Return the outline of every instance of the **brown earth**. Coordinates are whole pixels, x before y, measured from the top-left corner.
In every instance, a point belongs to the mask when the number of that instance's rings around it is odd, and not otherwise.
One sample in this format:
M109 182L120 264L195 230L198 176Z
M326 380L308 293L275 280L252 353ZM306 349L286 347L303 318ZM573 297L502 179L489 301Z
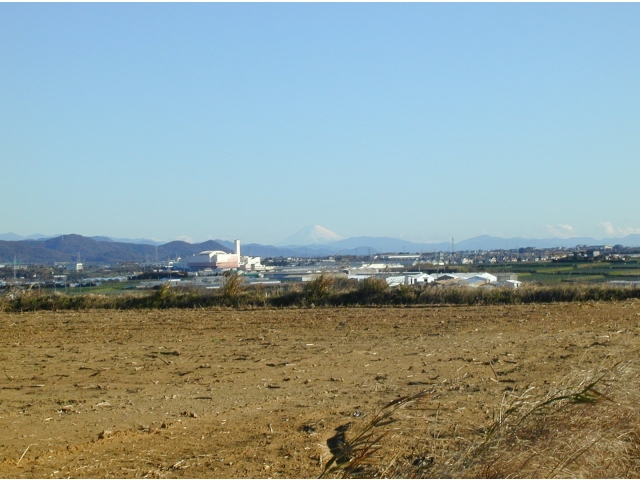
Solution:
M206 310L43 312L0 315L0 477L252 477L318 477L330 455L325 443L339 425L354 422L349 432L357 431L382 406L400 396L430 391L423 402L401 411L379 454L381 465L391 464L392 459L430 457L436 462L445 457L452 445L478 437L506 392L519 391L534 383L542 390L574 368L588 368L612 353L637 358L640 347L640 301L620 303L605 303L472 307L302 309L274 310Z

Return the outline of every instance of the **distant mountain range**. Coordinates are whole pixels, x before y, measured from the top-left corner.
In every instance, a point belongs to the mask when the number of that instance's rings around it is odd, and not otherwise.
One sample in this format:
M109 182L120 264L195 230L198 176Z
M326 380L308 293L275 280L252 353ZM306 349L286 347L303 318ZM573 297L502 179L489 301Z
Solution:
M11 232L3 234L0 234L0 240L9 241L30 240L34 240L46 238L51 238L41 234L35 234L27 236L22 236Z
M109 237L105 236L94 236L86 238L91 238L98 241L115 242L123 243L144 244L153 245L155 246L164 244L165 242L143 238L133 239ZM0 234L0 241L39 240L44 240L61 236L63 235L59 234L50 236L39 234L35 234L27 236L22 236L11 232L3 234Z
M207 250L219 250L230 252L230 249L214 241L192 244L181 241L176 241L156 246L152 245L117 242L110 239L102 240L72 234L41 240L0 241L0 262L11 263L15 258L21 263L38 263L49 264L55 262L79 261L89 263L143 262L148 261L174 259L179 256L186 257Z
M306 227L276 245L285 246L286 250L294 252L308 251L339 253L353 253L357 251L361 256L369 253L404 252L416 253L420 252L451 251L452 247L451 242L421 243L387 237L371 237L363 236L344 239L338 234L318 225ZM460 251L511 249L523 247L548 248L561 247L572 248L578 245L612 245L621 244L627 246L640 246L640 234L632 234L622 238L608 238L600 240L589 237L556 238L536 239L519 237L507 238L494 237L487 235L478 236L453 244L453 250Z
M352 255L364 255L384 253L422 253L444 251L450 252L452 248L451 242L425 243L410 242L406 240L384 237L352 237L347 239L324 244L304 245L292 245L285 247L268 247L260 245L247 245L243 247L243 253L249 254L247 249L251 246L253 255L264 256L322 256L339 254ZM599 240L589 237L534 239L517 237L509 238L494 237L485 235L475 237L453 244L454 251L466 251L510 249L530 247L539 248L553 248L558 247L573 248L579 245L609 245L640 246L640 235L636 234L620 238L611 238Z
M72 234L50 238L32 235L30 239L10 240L0 240L0 262L11 263L15 258L21 263L39 263L48 264L58 261L74 261L79 258L81 262L92 263L138 262L183 258L208 250L233 251L233 242L225 240L210 240L206 242L192 244L184 241L175 241L158 245L118 241L109 237L88 237ZM266 257L301 257L326 256L339 254L364 256L382 253L410 253L450 251L452 247L450 242L428 243L419 243L387 237L356 237L324 242L332 236L324 233L324 229L312 228L308 231L311 237L319 238L323 243L281 246L255 244L242 244L241 251L243 255ZM544 248L562 247L572 248L578 245L622 245L631 247L640 246L640 234L632 234L621 238L596 239L588 237L534 239L518 237L504 238L481 235L454 244L454 251L496 250L527 247ZM3 234L0 238L6 238L12 234Z

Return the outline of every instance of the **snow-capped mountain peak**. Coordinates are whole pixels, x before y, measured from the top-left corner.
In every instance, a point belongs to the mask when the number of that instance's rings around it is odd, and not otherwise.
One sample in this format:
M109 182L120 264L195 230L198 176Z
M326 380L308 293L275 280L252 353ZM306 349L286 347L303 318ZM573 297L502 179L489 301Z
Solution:
M304 228L287 238L276 244L284 246L289 245L302 245L325 244L344 239L340 235L319 225L312 225Z

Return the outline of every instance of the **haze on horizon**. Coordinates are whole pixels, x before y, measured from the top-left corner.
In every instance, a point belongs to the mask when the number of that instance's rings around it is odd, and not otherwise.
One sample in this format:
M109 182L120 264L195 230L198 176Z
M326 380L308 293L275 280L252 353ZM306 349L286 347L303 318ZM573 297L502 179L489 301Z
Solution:
M200 240L241 238L245 242L273 244L314 223L344 236L386 236L426 242L468 238L483 234L507 237L611 237L640 232L637 180L640 176L640 5L636 3L448 4L319 4L215 4L108 4L0 3L0 180L4 201L0 203L0 233L108 235L113 237Z

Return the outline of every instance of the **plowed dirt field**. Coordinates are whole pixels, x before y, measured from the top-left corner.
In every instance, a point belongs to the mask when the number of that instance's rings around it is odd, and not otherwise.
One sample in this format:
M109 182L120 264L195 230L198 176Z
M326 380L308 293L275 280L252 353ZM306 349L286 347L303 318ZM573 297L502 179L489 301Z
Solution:
M428 390L425 400L399 412L379 457L381 466L423 452L439 462L455 438L474 439L489 421L504 392L517 392L534 383L542 389L574 369L596 364L607 355L623 353L627 357L637 357L640 350L640 302L476 307L372 308L261 310L202 310L39 312L0 315L0 477L164 477L318 477L330 455L325 443L337 427L351 421L355 432L382 406L400 396Z

